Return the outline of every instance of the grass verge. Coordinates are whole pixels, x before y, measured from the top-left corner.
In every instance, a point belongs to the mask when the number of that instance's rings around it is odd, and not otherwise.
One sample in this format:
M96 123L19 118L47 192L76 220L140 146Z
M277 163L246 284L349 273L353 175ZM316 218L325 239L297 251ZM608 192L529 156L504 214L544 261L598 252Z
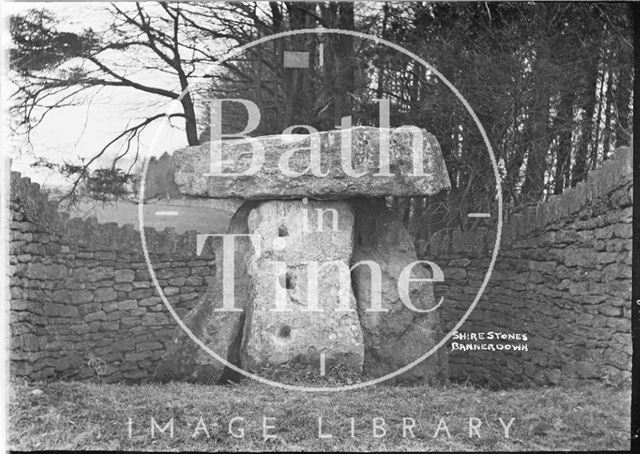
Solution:
M316 394L286 391L247 381L235 386L207 386L177 383L135 385L62 382L28 384L15 381L11 383L9 405L9 447L16 450L77 449L234 451L291 450L436 450L440 451L573 450L629 450L631 392L595 384L578 388L542 388L522 390L492 391L459 385L407 387L377 386L349 392ZM469 437L470 418L477 418L481 423L473 438ZM384 436L374 437L374 424L382 425L383 418ZM318 419L322 418L322 434L330 434L333 438L319 438ZM151 437L152 416L159 427L168 429L162 434L157 427ZM513 417L508 439L499 417L507 425ZM275 436L265 441L263 433L266 424L268 434ZM234 434L243 438L235 438L228 433L230 422ZM167 424L173 420L173 439Z

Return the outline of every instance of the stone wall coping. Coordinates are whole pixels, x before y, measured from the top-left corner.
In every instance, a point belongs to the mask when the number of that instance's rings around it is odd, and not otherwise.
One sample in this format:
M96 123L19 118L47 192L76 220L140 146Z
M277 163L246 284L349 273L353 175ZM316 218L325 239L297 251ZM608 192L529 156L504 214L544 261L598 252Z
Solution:
M633 153L631 147L620 147L597 169L589 171L586 180L578 183L575 187L566 189L562 195L552 195L549 199L528 207L523 212L506 215L503 223L502 244L508 244L578 212L593 201L603 197L632 180ZM48 199L48 195L42 191L40 185L16 172L11 172L11 201L21 205L28 220L45 229L49 229L74 239L75 244L87 246L91 244L97 247L119 251L129 251L140 244L140 235L132 223L119 226L115 223L100 224L95 217L83 218L78 217L70 218L68 214L58 210L58 203ZM448 253L466 252L479 256L485 254L495 241L495 232L481 228L473 231L455 230L435 233L422 252L435 256ZM196 231L191 230L179 235L171 227L161 231L145 226L145 235L149 251L158 254L167 253L189 256L194 252L181 254L180 251L195 251Z
M633 178L633 154L632 147L619 147L599 168L589 171L585 181L577 183L575 187L567 188L562 195L551 195L549 199L528 207L523 212L508 214L509 210L505 208L501 242L503 246L542 230L549 225L559 222L575 214L596 200L600 199L631 182ZM489 231L481 228L473 231L458 230L438 232L433 235L429 242L420 248L422 253L431 256L439 256L443 254L464 252L476 256L482 256L492 249L495 241L495 231Z
M68 213L60 211L58 202L50 200L38 183L32 182L30 178L24 177L18 172L12 171L11 175L10 188L10 202L20 205L27 220L46 231L52 232L69 238L71 244L98 249L129 252L133 250L137 250L140 245L140 234L133 224L127 224L120 226L115 222L99 223L95 216L85 218L79 217L70 217ZM145 236L149 252L157 254L173 254L177 256L194 256L196 249L196 230L189 230L181 234L176 233L174 228L166 228L162 231L149 227L145 227ZM207 247L202 254L208 254L212 251Z

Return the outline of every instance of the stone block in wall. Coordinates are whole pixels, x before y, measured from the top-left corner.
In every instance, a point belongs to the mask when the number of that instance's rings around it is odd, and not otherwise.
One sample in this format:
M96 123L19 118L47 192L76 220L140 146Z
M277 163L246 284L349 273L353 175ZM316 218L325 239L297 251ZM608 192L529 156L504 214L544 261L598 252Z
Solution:
M203 286L204 285L204 281L202 277L200 276L190 276L185 278L185 285L197 287Z
M133 337L126 337L110 344L110 349L114 352L121 352L134 351L136 347L136 343Z
M10 229L10 238L12 242L21 242L22 245L29 244L27 243L33 241L33 234L27 231L27 232L17 229Z
M85 323L74 323L71 327L70 325L69 331L73 334L82 335L86 334L90 332L90 327Z
M103 262L106 261L115 261L116 257L116 252L114 251L95 251L94 253L94 257L95 259ZM117 223L112 223L110 224L115 224L116 228L117 227ZM109 225L107 224L103 224L103 227Z
M467 258L463 258L459 259L453 259L449 261L449 266L454 267L458 267L465 268L470 265L473 262Z
M94 321L89 323L89 327L95 332L106 331L118 331L120 328L119 323L115 321Z
M606 224L627 223L631 223L632 221L633 210L632 207L628 207L621 209L615 210L611 210L604 214L604 219Z
M155 288L141 288L134 290L129 294L129 298L134 299L142 299L150 297L154 295L155 293Z
M616 296L620 296L625 298L629 298L631 293L631 289L628 281L620 280L616 280L614 281L610 281L605 283L606 293Z
M64 265L56 264L46 264L36 262L38 263L30 263L27 265L25 274L27 278L47 280L59 280L65 277L67 270Z
M572 267L579 266L581 267L592 264L596 261L598 255L596 251L591 248L581 248L569 247L565 250L564 259L564 264L568 267Z
M632 223L621 223L613 225L613 232L614 236L618 238L631 239L632 237Z
M74 304L78 304L89 303L93 301L94 297L93 291L85 290L72 290L69 292L70 302Z
M141 325L142 321L140 317L136 316L125 316L127 317L122 317L120 320L121 326L124 328L128 328L133 327L139 325Z
M153 284L149 281L139 282L141 281L133 281L132 284L133 289L147 289L151 287L152 285Z
M621 208L628 207L633 204L633 191L631 185L620 188L613 192L610 196L610 200L614 207Z
M133 288L132 284L128 283L120 283L118 284L114 284L113 286L114 290L119 291L118 296L120 297L124 297L130 292L134 289Z
M622 370L630 370L631 356L623 352L617 351L613 349L607 349L605 356L606 357L605 362L610 365Z
M126 353L124 357L125 361L132 362L137 362L151 357L152 353L149 351L145 351L141 352L131 353Z
M141 321L143 326L160 325L166 325L171 323L167 316L163 313L148 313L143 316Z
M106 313L102 311L100 311L96 312L90 313L84 316L84 321L88 323L91 322L101 320L106 320Z
M145 378L149 376L148 372L144 370L137 369L135 370L127 371L122 374L122 376L126 379L130 381L138 381Z
M115 300L117 297L117 292L113 288L107 287L103 287L105 288L100 288L95 291L94 296L94 302L107 302Z
M612 226L607 226L599 228L598 228L593 231L593 234L595 238L602 239L608 239L613 237L614 227Z
M464 280L467 278L467 273L465 269L463 268L453 268L447 267L444 271L445 279L453 281L457 281Z
M99 311L103 308L101 303L84 303L86 304L77 305L79 315L84 316L91 313Z
M618 258L618 252L598 252L596 255L596 260L597 261L593 262L601 265L604 265L616 262Z
M182 293L178 296L180 296L180 301L183 302L188 301L192 301L198 298L199 294L203 291L202 289L200 293L193 292L189 293Z
M135 272L131 270L116 270L114 274L114 279L116 283L121 283L130 282L134 281L135 277Z
M138 307L137 301L133 300L125 300L121 301L116 301L107 303L103 305L103 310L108 313L108 312L117 311L123 312L129 310L134 309Z
M161 298L157 296L152 296L140 300L138 301L138 305L143 306L152 306L162 302Z
M134 316L141 316L147 313L147 309L151 310L153 308L137 307L127 311L127 315ZM165 307L163 305L159 305L161 310ZM154 308L156 307L155 305Z
M554 234L553 242L556 244L572 244L580 241L580 234L575 230L570 230L562 230L555 232L548 232Z
M606 281L611 281L615 279L631 279L632 275L632 268L627 265L619 263L613 263L606 266L603 271Z
M166 297L177 295L180 293L180 288L176 287L172 287L166 286L162 289Z
M609 331L614 332L627 333L631 331L631 320L627 316L623 318L608 318L606 321L606 326L613 329Z
M113 279L115 275L115 270L110 266L99 266L89 270L86 277L90 281L100 281L104 280Z
M610 297L609 300L612 305L617 306L624 307L628 305L629 304L629 300L624 298L618 297Z
M612 343L619 344L624 351L630 355L632 354L632 342L631 333L616 333L612 335Z
M51 297L51 301L58 303L67 303L71 300L71 296L69 291L65 290L56 290Z
M619 307L607 304L602 304L598 309L599 313L607 316L614 317L621 317L622 315L622 311L621 307Z
M51 303L46 303L44 306L45 311L45 315L52 317L78 317L78 311L76 307L63 304Z
M143 342L136 345L136 352L143 352L157 350L162 349L164 348L163 344L159 342L152 341L150 342Z

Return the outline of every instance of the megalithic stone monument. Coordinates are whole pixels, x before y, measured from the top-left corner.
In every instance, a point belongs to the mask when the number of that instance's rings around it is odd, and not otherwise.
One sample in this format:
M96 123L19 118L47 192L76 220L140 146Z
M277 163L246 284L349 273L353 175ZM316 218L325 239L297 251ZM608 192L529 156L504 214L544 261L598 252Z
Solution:
M309 135L280 135L229 141L220 142L213 167L211 143L175 151L173 158L175 182L181 194L196 197L221 198L241 198L246 200L232 220L228 233L248 233L250 237L234 238L234 272L225 285L234 287L234 299L230 306L225 289L223 246L216 255L216 271L208 290L196 307L185 316L184 322L201 341L227 361L247 371L256 372L296 361L324 369L339 364L374 379L387 375L420 358L442 338L439 316L428 269L419 262L409 233L385 205L385 196L428 196L451 187L439 144L433 135L415 128L388 130L371 127L359 127ZM216 383L235 376L229 368L198 348L179 327L170 348L155 374L158 379ZM430 382L447 374L446 351L441 350L393 380Z

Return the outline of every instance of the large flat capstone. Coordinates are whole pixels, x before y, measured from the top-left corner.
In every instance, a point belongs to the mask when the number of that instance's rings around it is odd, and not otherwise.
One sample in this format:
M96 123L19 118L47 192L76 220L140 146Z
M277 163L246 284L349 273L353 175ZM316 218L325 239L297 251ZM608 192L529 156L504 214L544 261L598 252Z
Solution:
M417 196L432 195L451 186L439 143L433 135L424 130L412 129L388 129L372 127L355 127L350 129L321 132L314 134L277 135L252 138L257 147L243 139L219 141L219 159L213 158L216 168L212 168L212 147L210 142L176 151L172 158L175 168L175 181L182 195L214 198L268 199L343 199L353 197ZM264 150L264 159L256 159L256 149ZM381 134L383 147L381 152Z
M244 140L218 142L220 157L212 168L212 151L209 143L175 152L170 163L157 161L160 179L171 180L172 170L179 193L193 197L250 199L235 214L228 233L252 234L252 240L238 237L234 251L216 251L216 273L202 301L183 320L200 341L231 363L257 373L296 361L317 368L322 376L324 366L343 365L370 378L379 378L407 366L435 347L443 336L428 270L418 263L410 233L385 205L385 196L428 196L451 186L438 141L424 130L404 129L395 131L365 127L307 135L283 135L254 138L257 148ZM180 379L214 384L237 378L222 364L209 356L179 331L156 376L164 380ZM446 375L447 355L444 348L392 380L431 383ZM224 254L236 258L232 283L222 280ZM234 286L236 312L226 312L224 301L228 295L224 282ZM405 285L398 276L409 266L411 282ZM389 135L388 150L381 146L380 136ZM255 162L256 150L263 150L264 156Z

